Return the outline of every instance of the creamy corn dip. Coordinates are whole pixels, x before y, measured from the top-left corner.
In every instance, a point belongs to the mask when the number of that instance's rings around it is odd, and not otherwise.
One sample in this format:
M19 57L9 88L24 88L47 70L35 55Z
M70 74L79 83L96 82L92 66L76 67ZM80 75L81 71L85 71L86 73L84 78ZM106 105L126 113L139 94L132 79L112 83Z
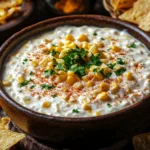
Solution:
M67 117L81 117L98 116L114 112L123 109L136 103L146 96L150 94L150 55L148 49L140 42L134 38L125 31L121 31L111 28L100 28L92 26L83 26L79 27L71 26L61 26L52 31L44 33L29 40L21 46L17 48L14 53L10 55L6 61L3 73L3 84L8 94L17 102L27 108L37 112L49 115Z

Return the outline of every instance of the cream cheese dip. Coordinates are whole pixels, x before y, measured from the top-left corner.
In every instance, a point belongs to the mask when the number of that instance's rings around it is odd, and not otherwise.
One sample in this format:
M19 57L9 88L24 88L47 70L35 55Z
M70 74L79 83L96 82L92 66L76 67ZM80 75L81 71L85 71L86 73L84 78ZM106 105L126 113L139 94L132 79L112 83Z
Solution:
M3 84L7 93L18 103L27 108L37 112L53 116L72 117L83 117L98 116L114 112L123 109L132 105L143 99L146 96L150 94L150 54L147 48L140 42L124 31L120 31L112 28L102 28L91 26L83 26L79 27L71 26L61 26L52 31L41 34L29 40L11 54L6 61L3 72Z

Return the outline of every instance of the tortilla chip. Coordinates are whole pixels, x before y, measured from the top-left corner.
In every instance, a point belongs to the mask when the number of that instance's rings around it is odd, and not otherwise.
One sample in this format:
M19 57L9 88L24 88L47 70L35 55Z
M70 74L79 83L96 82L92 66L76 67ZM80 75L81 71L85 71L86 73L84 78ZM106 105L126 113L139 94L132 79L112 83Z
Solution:
M130 9L126 11L121 15L119 17L120 19L134 23L139 25L139 27L140 27L145 31L150 31L150 25L149 25L150 23L149 18L150 8L149 3L150 5L150 0L138 0L138 1L134 3L133 8Z
M145 134L141 134L133 137L132 141L134 146L135 150L150 150L150 133L143 133Z
M9 130L2 129L1 131L0 129L0 150L6 150L10 148L16 144L21 140L24 138L25 138L25 134L24 134L13 132Z
M124 9L127 9L132 7L134 2L138 0L111 0L111 2L110 0L111 4L116 12L116 10Z
M0 119L0 130L3 129L8 129L8 125L10 121L10 118L6 117L4 117Z
M8 125L10 121L11 120L7 117L4 117L0 119L0 150L6 150L10 148L16 144L17 143L24 138L25 138L25 134L13 132L13 131L8 130Z
M0 8L2 9L6 9L18 6L22 4L23 2L23 0L0 0Z

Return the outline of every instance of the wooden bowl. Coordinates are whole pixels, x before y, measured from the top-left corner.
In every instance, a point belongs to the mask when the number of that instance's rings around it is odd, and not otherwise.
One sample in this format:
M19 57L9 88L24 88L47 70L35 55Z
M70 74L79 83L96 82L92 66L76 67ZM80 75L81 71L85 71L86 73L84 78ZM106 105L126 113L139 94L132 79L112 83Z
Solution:
M6 112L10 118L14 121L17 126L25 132L35 137L43 140L47 140L55 143L67 141L68 142L76 140L85 141L87 144L97 139L101 142L124 137L131 135L138 131L140 127L150 119L150 97L145 97L139 102L129 107L119 111L97 117L78 118L74 118L50 116L38 113L28 109L22 106L12 99L5 91L2 84L2 80L3 66L6 58L11 52L14 49L24 41L40 33L50 30L52 30L59 26L66 25L71 25L78 26L85 25L103 27L108 27L115 28L119 30L123 30L125 29L134 37L142 42L150 50L150 40L148 36L143 32L139 29L134 27L127 23L122 22L118 20L107 17L92 15L73 15L75 16L60 17L48 20L42 22L28 27L15 34L6 41L2 46L0 52L0 95L1 97L0 104Z

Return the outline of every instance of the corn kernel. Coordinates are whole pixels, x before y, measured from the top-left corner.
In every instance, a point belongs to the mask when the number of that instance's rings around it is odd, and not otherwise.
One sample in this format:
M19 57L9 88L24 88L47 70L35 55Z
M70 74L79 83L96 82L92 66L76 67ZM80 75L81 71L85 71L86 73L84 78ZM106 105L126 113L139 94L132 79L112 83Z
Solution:
M64 46L65 45L61 42L59 42L58 45L60 47Z
M98 112L95 112L95 116L100 116L101 115L100 111L96 111Z
M7 80L11 80L12 79L12 75L8 75L7 78Z
M12 83L8 80L3 80L2 82L4 86L10 86L11 84Z
M50 70L53 69L53 62L48 62L47 67L46 65L46 70Z
M83 76L82 78L84 82L85 82L89 81L88 76Z
M37 67L38 65L39 64L35 61L32 61L32 63L33 67Z
M111 58L110 54L109 54L105 52L103 52L102 54L101 52L100 58L103 59L110 59Z
M87 35L83 34L80 34L79 39L78 37L78 41L82 42L87 41L88 41L88 39Z
M101 92L99 95L99 99L102 101L106 101L110 100L109 96L108 96L107 92Z
M117 80L118 83L121 83L122 82L122 78L120 77L118 77Z
M59 75L59 81L61 82L66 81L67 77L66 75Z
M69 41L74 41L74 37L70 34L67 34L69 35L66 35L65 39Z
M42 107L45 108L49 108L51 106L51 102L47 101L43 102L43 103Z
M121 48L115 45L112 46L112 51L115 52L120 52L121 50Z
M78 82L77 82L72 86L76 89L79 90L83 88L83 87L82 83Z
M91 47L89 50L90 53L94 54L98 53L98 46L99 45L95 44L92 46Z
M19 76L17 79L17 82L20 83L24 82L24 77L23 76Z
M59 57L60 59L64 57L66 54L67 53L61 52L60 51Z
M58 52L60 52L64 49L63 48L59 46L54 49Z
M59 63L64 63L64 60L62 59L57 59L55 60Z
M86 110L91 110L92 109L90 105L85 103L83 105L83 109Z
M87 44L89 43L85 41L84 43L83 41L82 48L87 49L88 49L89 44Z
M72 49L76 47L76 45L73 41L69 46L68 44L68 48L71 48Z
M109 84L105 82L101 82L99 86L100 90L103 91L108 91L109 89Z
M95 75L96 79L101 80L103 79L103 75L99 72L95 73Z
M66 72L61 70L61 71L58 72L59 75L67 75L67 73Z
M75 83L76 81L76 77L74 76L70 76L70 74L67 78L66 82L71 85Z
M110 86L111 91L113 92L117 92L119 90L119 86L116 82L112 82Z
M106 64L107 62L108 64L108 59L101 59L102 62Z
M126 78L129 80L133 80L133 76L131 72L129 72L126 74Z
M31 99L27 98L23 98L24 103L27 104L31 103Z
M98 45L100 48L104 47L104 44L101 40L98 44Z
M90 87L94 85L94 82L91 80L87 82L86 85L88 87Z
M76 75L75 74L73 71L69 71L68 70L67 75L72 76Z

